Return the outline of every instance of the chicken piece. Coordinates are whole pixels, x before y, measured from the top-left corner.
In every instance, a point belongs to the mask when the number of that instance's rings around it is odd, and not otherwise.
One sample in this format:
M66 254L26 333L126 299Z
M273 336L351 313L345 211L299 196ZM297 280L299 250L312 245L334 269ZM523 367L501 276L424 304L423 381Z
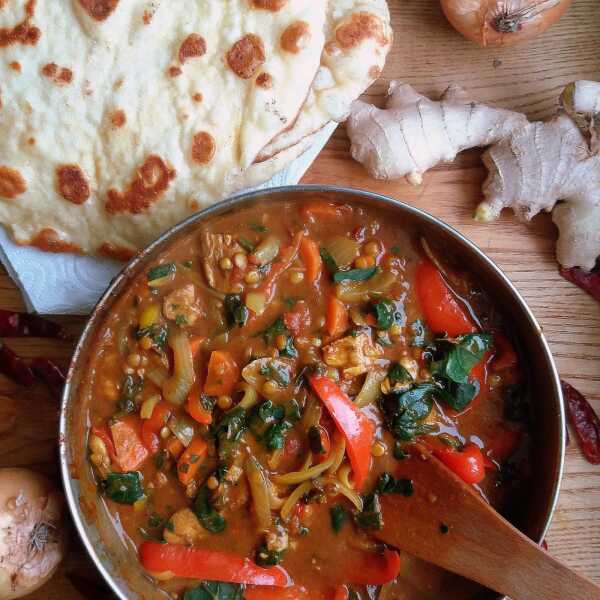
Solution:
M201 238L201 245L203 257L202 263L205 276L209 285L220 292L227 293L231 292L230 273L219 268L220 261L224 258L231 258L237 253L241 252L245 254L244 250L236 240L229 234L217 234L204 232Z
M196 291L194 285L190 283L173 291L164 298L163 305L163 313L166 318L174 321L180 325L193 325L201 314L201 310L196 301Z
M209 533L204 529L191 509L185 508L174 513L169 522L169 526L165 527L163 535L166 542L176 544L192 545Z
M365 331L361 331L356 335L347 336L336 341L323 348L323 360L329 366L338 368L342 368L344 377L348 378L355 377L367 372L370 368L376 365L378 360L383 356L383 348L379 345L373 342L370 334Z

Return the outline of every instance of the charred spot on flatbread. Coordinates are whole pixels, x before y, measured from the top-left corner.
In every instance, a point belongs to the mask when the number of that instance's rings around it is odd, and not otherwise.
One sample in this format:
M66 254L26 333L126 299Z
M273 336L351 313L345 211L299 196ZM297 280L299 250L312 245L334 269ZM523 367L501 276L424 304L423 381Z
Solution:
M247 34L233 45L227 53L227 62L232 71L239 77L243 79L248 79L252 78L264 62L266 57L263 43L260 37L254 34Z
M74 253L81 254L82 250L75 244L61 238L59 233L52 228L45 228L41 230L25 244L36 247L47 252L60 253Z
M264 10L268 10L274 12L278 11L284 7L287 4L288 0L251 0L251 5L255 8Z
M10 68L14 71L20 73L21 71L21 64L17 61L11 61L9 64L9 68Z
M25 180L21 174L15 169L0 165L0 198L13 199L22 194L27 190L27 185Z
M181 75L183 70L179 67L175 66L171 66L167 71L170 77L177 77Z
M110 116L110 120L112 124L115 128L120 128L124 126L127 120L125 112L121 108L113 112Z
M31 24L35 12L36 0L28 0L25 6L25 16L23 20L11 28L0 28L0 48L7 47L14 44L29 45L36 45L42 33L39 28Z
M90 188L88 180L82 170L78 165L69 164L59 166L56 170L57 184L58 192L64 199L77 205L83 204L90 196Z
M171 180L176 176L175 170L170 168L160 156L150 154L136 173L128 188L121 192L113 188L108 190L108 198L105 205L106 211L110 214L126 213L133 214L139 214L148 208L161 197L168 188Z
M182 64L186 62L186 60L202 56L206 53L207 47L206 41L200 34L193 33L186 37L186 38L182 43L179 50L179 60Z
M311 35L309 24L304 21L296 21L287 27L281 36L280 41L281 46L284 51L296 54L306 47L310 39Z
M385 34L384 24L378 16L367 12L359 12L353 14L347 22L340 25L337 29L335 35L337 42L341 48L348 50L357 46L366 40L373 39L381 46L387 45L389 41Z
M192 147L192 157L195 162L199 164L206 164L211 161L215 153L216 147L214 138L209 132L202 131L194 135Z
M41 72L42 75L52 80L56 85L67 85L71 83L73 79L73 74L72 69L60 67L55 63L48 63L42 67Z
M198 103L202 102L203 98L203 97L202 93L198 92L197 92L192 95L192 100L197 103Z
M122 262L127 262L136 255L136 251L126 247L122 246L118 246L108 242L102 244L98 250L98 254L107 258L115 260Z
M261 88L268 89L272 88L273 84L273 77L269 73L263 72L258 76L256 80L256 84Z
M79 0L80 5L91 18L97 21L104 21L114 12L120 0Z

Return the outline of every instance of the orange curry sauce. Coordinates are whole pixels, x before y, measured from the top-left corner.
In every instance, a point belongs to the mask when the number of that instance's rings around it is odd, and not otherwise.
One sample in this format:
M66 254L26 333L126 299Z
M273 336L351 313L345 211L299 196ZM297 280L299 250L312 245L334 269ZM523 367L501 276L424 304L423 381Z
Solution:
M390 219L387 212L359 206L335 205L317 198L306 203L262 204L212 219L163 253L119 298L100 332L86 384L92 395L89 457L108 508L137 549L139 559L158 585L178 597L194 600L193 589L209 590L219 598L272 599L384 599L470 598L472 585L383 545L372 535L383 525L378 508L380 494L412 494L412 482L397 475L407 445L417 438L500 509L513 498L527 470L527 412L522 391L524 378L500 316L471 276L436 258L425 243Z

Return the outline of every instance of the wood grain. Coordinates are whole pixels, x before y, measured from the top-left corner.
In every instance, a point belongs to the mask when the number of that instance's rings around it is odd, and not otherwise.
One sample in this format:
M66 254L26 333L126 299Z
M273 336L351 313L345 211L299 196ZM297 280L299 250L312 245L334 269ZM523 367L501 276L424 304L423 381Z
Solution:
M470 217L481 196L480 186L485 176L478 151L464 152L453 164L441 165L426 175L423 185L415 189L404 181L384 183L371 180L360 166L349 158L346 133L341 125L305 177L303 182L336 184L372 190L402 199L445 220L473 240L504 270L524 296L543 327L563 377L579 388L600 413L600 305L558 276L554 255L556 231L547 216L536 217L531 224L521 223L508 214L492 225L476 224ZM600 2L596 0L577 0L559 24L537 40L513 48L480 49L460 37L446 22L436 0L388 0L393 17L395 43L382 78L364 96L381 106L386 92L386 79L401 78L428 94L440 93L451 81L463 85L475 98L524 112L532 119L545 118L554 113L561 88L570 81L583 78L600 80ZM582 457L572 430L563 487L555 518L547 539L551 553L600 583L600 467L588 464ZM23 404L14 429L0 436L0 465L29 465L56 477L56 441L57 409L46 398L33 394L18 394ZM69 600L110 598L75 535L70 552L58 575L41 590L30 597L35 600ZM69 344L34 339L8 342L24 356L50 355L66 366L71 350ZM0 271L0 308L24 309L19 293L4 271ZM84 320L75 317L62 319L74 333L80 330ZM0 393L15 393L15 386L0 378Z

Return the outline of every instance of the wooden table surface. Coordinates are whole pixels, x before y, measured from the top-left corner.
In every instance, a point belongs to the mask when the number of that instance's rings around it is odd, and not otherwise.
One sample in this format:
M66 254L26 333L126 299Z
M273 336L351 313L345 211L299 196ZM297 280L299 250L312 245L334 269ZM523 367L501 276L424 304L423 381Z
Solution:
M562 377L578 387L600 413L600 304L559 277L554 257L555 229L547 215L536 217L531 224L523 224L507 213L496 224L484 225L473 222L470 216L481 196L480 187L485 175L478 150L465 152L452 164L439 166L425 176L423 185L416 188L403 181L388 183L374 181L349 157L347 136L342 125L306 175L303 182L337 184L367 189L405 200L440 217L478 244L508 275L529 304L544 329ZM398 78L408 82L424 93L440 93L451 81L464 86L473 97L527 113L531 120L552 116L562 87L574 79L600 79L600 2L596 0L574 0L573 6L557 26L535 41L511 49L480 49L461 38L446 22L436 0L388 0L393 17L396 41L382 78L365 96L380 105L386 92L386 79ZM547 541L551 553L600 582L600 466L592 466L583 459L572 431L560 501ZM20 405L16 426L0 436L0 466L29 466L57 476L56 446L57 408L40 399L25 397ZM110 598L79 542L74 537L67 559L54 579L31 597L40 600L68 600ZM72 348L69 344L33 339L10 341L10 346L25 357L45 355L66 365ZM0 271L0 308L24 309L19 292L4 271ZM64 317L60 319L76 334L84 323L82 318ZM0 379L0 393L13 394L14 386ZM0 421L4 403L0 398Z

